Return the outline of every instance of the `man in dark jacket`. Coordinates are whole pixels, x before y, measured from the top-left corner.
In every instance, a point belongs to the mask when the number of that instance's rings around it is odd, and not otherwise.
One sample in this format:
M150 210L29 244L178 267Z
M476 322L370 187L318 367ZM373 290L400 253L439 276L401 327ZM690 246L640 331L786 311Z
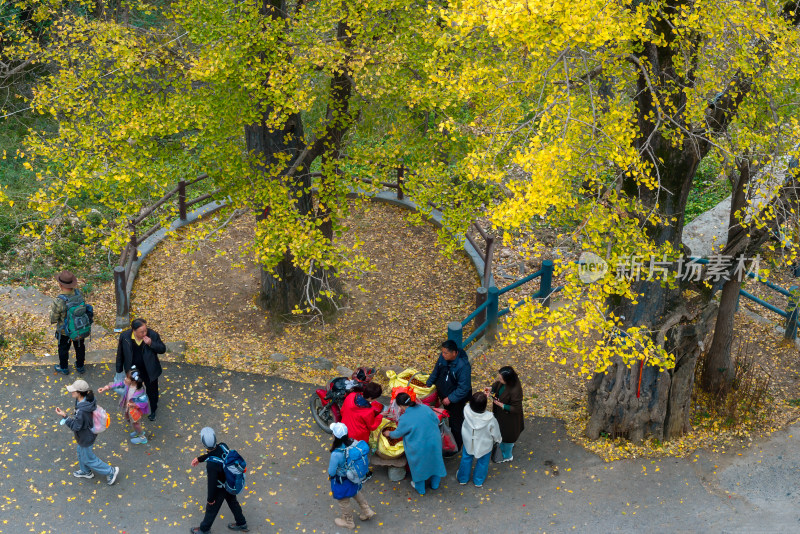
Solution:
M460 451L463 444L461 433L464 416L464 407L472 395L471 384L471 366L468 355L452 340L447 340L441 344L441 354L427 381L427 386L436 385L438 395L449 414L449 422L457 445Z
M224 487L225 477L222 461L206 461L211 457L222 459L223 447L228 448L224 443L218 443L214 430L209 427L204 427L200 433L201 440L207 450L206 454L194 458L191 463L193 467L202 462L206 462L208 489L206 510L204 518L200 526L189 530L193 533L205 533L209 531L222 505L222 501L227 501L236 522L227 524L230 530L248 532L248 526L236 496L228 492Z
M116 373L128 372L132 366L136 366L144 382L150 405L150 413L148 417L151 421L155 420L159 397L158 379L162 372L162 368L158 356L166 352L166 348L158 333L148 327L144 319L139 318L131 322L132 328L124 331L120 334L116 358Z

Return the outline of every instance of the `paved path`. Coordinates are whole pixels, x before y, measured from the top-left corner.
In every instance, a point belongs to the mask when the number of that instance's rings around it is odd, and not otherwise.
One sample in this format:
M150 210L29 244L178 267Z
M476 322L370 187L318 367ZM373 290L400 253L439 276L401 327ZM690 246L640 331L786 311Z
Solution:
M0 381L0 533L183 533L200 522L205 496L204 467L190 468L189 461L202 451L197 432L207 424L249 461L248 485L241 498L252 532L337 532L326 474L330 439L313 425L306 405L312 387L275 378L167 362L162 380L162 403L156 423L144 422L151 442L144 446L132 446L118 421L98 439L95 449L99 456L122 468L119 483L109 488L100 477L81 481L70 476L76 465L73 434L58 425L54 408L71 404L63 388L71 380L42 367L10 367ZM448 461L448 476L439 490L420 498L406 482L391 483L382 468L364 490L379 516L358 530L364 532L596 532L800 532L797 486L800 428L794 426L760 446L727 455L700 453L687 459L633 460L605 463L569 441L559 420L530 418L511 464L493 465L484 489L458 485L454 478L457 461ZM108 380L114 372L105 365L93 365L85 376L94 388ZM231 518L226 506L211 531L221 533ZM113 399L99 394L100 404L112 409Z

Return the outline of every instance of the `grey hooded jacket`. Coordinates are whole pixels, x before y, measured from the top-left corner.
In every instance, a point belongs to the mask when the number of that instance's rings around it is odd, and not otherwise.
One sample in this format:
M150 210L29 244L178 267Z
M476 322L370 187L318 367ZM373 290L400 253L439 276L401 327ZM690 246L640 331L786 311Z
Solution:
M93 422L93 413L96 408L96 400L87 401L84 397L84 400L76 402L74 415L66 417L65 425L74 431L76 441L79 446L87 447L92 445L96 439L96 435L92 432Z

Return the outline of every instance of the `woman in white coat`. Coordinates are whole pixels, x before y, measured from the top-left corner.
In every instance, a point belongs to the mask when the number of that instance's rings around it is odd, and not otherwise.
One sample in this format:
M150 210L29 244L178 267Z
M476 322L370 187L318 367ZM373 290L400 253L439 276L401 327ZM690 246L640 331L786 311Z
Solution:
M481 391L473 394L468 404L464 409L464 422L461 429L463 441L462 458L457 474L457 479L461 485L467 484L471 477L476 487L482 487L488 473L488 469L494 444L502 441L499 425L492 413L486 410L487 404L487 395ZM473 472L473 459L475 464L474 473Z

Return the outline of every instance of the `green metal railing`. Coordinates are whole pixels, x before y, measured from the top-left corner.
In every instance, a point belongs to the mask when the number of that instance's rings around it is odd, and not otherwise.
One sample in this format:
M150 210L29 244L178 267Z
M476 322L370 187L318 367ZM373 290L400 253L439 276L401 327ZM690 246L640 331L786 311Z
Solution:
M452 321L447 325L448 339L455 341L459 347L466 347L484 335L491 343L496 338L499 319L532 299L539 300L549 306L551 296L561 290L564 286L552 287L554 264L553 260L544 260L539 270L500 289L494 285L478 288L476 292L476 309L462 321ZM741 288L739 294L784 318L784 335L786 339L793 340L797 338L800 315L800 286L793 286L787 290L748 271L747 276L788 298L787 308L783 310ZM534 294L519 301L512 306L499 309L499 297L536 279L540 280L539 290ZM464 340L464 330L473 320L476 326ZM708 265L708 259L700 258L689 258L693 263ZM491 266L487 264L485 269L489 270Z
M478 288L476 295L476 309L462 321L453 321L448 324L448 338L456 342L459 347L465 347L484 335L491 341L495 339L497 332L499 318L509 313L515 308L520 306L530 299L541 300L545 305L549 305L551 295L563 287L552 288L552 281L554 266L553 260L543 260L541 269L516 281L500 290L494 285ZM536 279L540 281L539 289L536 293L517 302L513 307L499 308L500 296L524 285ZM472 332L464 339L464 330L473 320L476 325Z

